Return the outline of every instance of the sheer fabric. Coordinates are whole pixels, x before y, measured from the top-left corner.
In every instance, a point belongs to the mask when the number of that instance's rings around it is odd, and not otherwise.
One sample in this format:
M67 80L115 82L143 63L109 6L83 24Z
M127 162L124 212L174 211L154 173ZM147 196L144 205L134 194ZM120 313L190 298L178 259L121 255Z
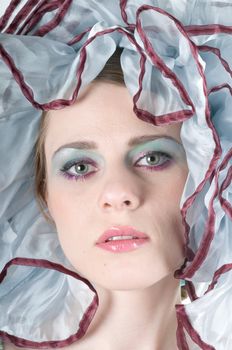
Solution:
M127 87L133 98L136 117L155 125L163 125L182 121L181 138L186 152L189 173L181 199L181 210L187 239L185 267L176 272L176 277L186 279L191 304L176 306L178 322L177 339L179 349L205 349L230 350L232 346L231 326L232 322L232 242L231 233L232 225L231 146L232 124L231 118L232 36L231 1L188 0L163 1L159 0L97 1L93 0L37 1L11 1L5 2L0 21L0 159L1 163L0 186L0 335L13 341L16 345L41 348L48 347L61 347L76 341L84 335L97 309L98 298L95 290L69 263L61 250L54 227L50 226L41 215L36 204L33 190L34 182L33 157L39 122L43 111L62 108L75 102L82 88L95 78L118 46L123 48L121 63Z

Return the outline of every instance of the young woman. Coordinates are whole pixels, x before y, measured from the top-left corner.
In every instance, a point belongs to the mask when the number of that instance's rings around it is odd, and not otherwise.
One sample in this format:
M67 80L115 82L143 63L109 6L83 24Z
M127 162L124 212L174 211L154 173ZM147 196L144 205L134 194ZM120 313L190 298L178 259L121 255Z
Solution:
M194 23L203 3L186 4L183 9L179 3L167 3L163 9L155 1L141 2L104 2L69 1L47 4L42 1L34 7L29 2L21 9L12 1L0 22L2 30L0 51L2 59L0 70L3 76L1 125L1 157L4 167L1 172L1 233L2 267L0 291L1 314L0 319L0 333L5 349L62 347L69 349L142 349L146 350L193 349L230 349L230 320L222 328L220 324L225 311L224 303L230 308L230 237L231 217L230 194L231 123L228 114L231 101L229 86L228 39L231 29L224 20L225 8L216 4L210 4L200 23ZM180 278L186 279L188 293L193 303L181 305ZM213 60L221 74L217 78L209 71ZM215 10L222 24L215 20Z

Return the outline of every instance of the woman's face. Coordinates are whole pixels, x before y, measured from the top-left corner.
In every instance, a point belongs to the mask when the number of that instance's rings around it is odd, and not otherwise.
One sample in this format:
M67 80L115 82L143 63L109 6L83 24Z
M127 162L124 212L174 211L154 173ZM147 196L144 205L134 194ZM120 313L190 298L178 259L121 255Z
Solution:
M183 262L184 231L180 213L180 200L188 171L184 152L180 138L180 124L157 127L138 119L133 112L132 99L125 87L102 82L89 85L74 105L61 110L51 111L49 116L45 147L47 171L47 202L50 213L56 225L60 242L66 256L80 274L96 285L111 289L127 289L148 287L174 272ZM130 251L114 252L100 248L96 243L103 232L114 226L129 226L148 235L149 239L139 247Z

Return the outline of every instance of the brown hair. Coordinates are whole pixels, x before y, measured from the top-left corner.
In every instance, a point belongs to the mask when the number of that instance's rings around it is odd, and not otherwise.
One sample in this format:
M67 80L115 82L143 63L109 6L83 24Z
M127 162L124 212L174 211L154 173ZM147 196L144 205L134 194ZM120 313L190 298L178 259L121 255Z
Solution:
M35 157L35 195L40 208L44 216L48 222L53 223L52 218L45 212L46 204L46 162L44 146L48 121L49 112L47 112L42 115L38 136L36 144ZM99 74L93 81L102 81L121 85L125 85L123 73L121 68L120 59L122 49L118 48L117 49L107 62L103 69ZM182 300L186 299L188 295L185 287L183 285L181 288L181 298Z
M35 172L35 196L38 204L43 214L48 221L51 222L50 216L46 214L45 210L46 206L46 160L44 146L48 121L49 112L45 112L42 116L35 148L34 168ZM116 84L125 85L124 80L123 73L121 68L120 59L122 49L118 47L114 53L107 62L103 69L99 74L93 81L102 81Z

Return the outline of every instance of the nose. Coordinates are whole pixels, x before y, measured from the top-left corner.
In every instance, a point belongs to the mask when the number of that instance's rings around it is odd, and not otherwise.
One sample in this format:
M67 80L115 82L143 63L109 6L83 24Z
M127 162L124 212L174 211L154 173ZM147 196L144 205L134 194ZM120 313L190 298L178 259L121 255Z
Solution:
M100 208L107 211L112 210L122 211L123 210L134 210L138 208L141 204L143 200L141 190L137 182L133 179L127 176L122 176L122 173L119 179L113 179L113 178L108 181L103 185L103 189L99 199L99 204Z

